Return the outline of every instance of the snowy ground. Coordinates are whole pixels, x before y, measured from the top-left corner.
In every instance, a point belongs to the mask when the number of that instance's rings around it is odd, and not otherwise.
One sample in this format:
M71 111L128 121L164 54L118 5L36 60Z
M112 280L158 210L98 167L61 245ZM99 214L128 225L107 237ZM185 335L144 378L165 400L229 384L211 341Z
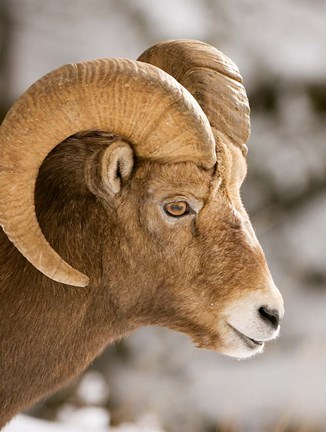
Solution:
M103 410L98 410L91 408L82 410L71 419L69 423L51 422L41 420L24 415L19 415L5 428L4 432L91 432L164 432L162 429L155 425L156 421L150 418L144 419L137 424L125 423L117 427L111 427L107 424L101 426L100 423L107 419L107 413Z

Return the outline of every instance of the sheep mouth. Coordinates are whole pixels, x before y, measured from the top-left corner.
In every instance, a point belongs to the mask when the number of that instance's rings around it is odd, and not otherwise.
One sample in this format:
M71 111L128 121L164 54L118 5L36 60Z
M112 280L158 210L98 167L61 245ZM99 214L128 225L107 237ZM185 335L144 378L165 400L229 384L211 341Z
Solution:
M264 343L263 341L256 340L247 336L228 323L228 325L236 336L243 341L246 346L251 349L254 349L258 347L263 347Z

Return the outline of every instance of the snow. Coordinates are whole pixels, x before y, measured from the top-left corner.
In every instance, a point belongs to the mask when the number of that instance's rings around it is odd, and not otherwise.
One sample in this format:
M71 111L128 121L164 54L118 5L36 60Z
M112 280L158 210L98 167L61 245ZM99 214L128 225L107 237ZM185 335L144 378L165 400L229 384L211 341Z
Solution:
M102 413L93 409L86 409L88 410L83 410L75 417L74 421L77 420L77 424L68 424L57 422L50 422L30 417L26 415L18 415L9 425L5 427L4 432L91 432L164 432L164 430L159 427L155 416L145 416L139 420L136 424L128 423L124 423L117 427L95 425L97 421L102 419Z
M76 393L79 398L82 402L86 404L99 405L105 404L109 396L109 388L103 377L103 375L98 372L94 371L88 371L83 377L80 382Z
M61 408L57 417L58 420L68 425L78 426L83 430L94 430L104 432L108 430L110 421L110 417L108 411L101 407L89 406L78 408L72 405L66 404Z
M15 51L13 53L13 79L15 86L12 90L16 96L40 76L64 63L102 57L112 56L136 58L148 45L163 39L180 38L196 38L206 40L216 45L239 65L246 80L247 88L251 89L259 80L270 80L272 76L278 79L300 80L322 80L326 69L326 52L324 48L326 37L326 29L324 17L326 13L326 3L318 0L310 1L279 0L254 2L250 0L231 0L227 2L205 2L204 5L194 0L170 0L154 4L149 0L134 1L128 0L121 7L118 2L95 0L91 3L79 0L77 8L75 2L61 0L50 4L32 0L11 0L16 11L15 18L17 29L14 36Z
M57 423L53 423L41 420L23 415L18 415L4 430L4 432L89 432L90 429L87 424L85 427L80 425L76 426ZM92 432L107 432L111 429L105 428L91 428Z
M206 9L196 0L166 0L163 2L157 2L154 7L152 7L153 3L151 0L138 0L136 9L141 12L146 16L151 29L154 33L158 28L162 39L184 38L190 34L192 38L203 39L207 38L207 21L209 21L209 16Z

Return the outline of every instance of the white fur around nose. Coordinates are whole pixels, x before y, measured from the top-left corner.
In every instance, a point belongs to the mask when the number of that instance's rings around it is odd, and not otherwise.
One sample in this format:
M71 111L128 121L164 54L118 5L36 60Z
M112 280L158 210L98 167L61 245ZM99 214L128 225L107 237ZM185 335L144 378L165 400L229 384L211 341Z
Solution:
M259 312L260 307L264 307L278 312L280 319L284 316L284 310L282 296L272 281L271 281L267 288L248 293L241 298L230 305L225 314L225 322L230 325L238 331L248 337L257 341L268 341L277 337L279 333L279 327L276 329L267 321L262 318Z
M220 327L223 338L224 344L222 352L226 355L241 359L248 358L263 351L264 343L276 338L279 333L279 325L277 329L267 320L263 318L259 312L260 307L264 307L278 312L280 319L284 316L283 300L280 293L270 278L265 287L252 292L244 293L242 297L230 304L224 312Z

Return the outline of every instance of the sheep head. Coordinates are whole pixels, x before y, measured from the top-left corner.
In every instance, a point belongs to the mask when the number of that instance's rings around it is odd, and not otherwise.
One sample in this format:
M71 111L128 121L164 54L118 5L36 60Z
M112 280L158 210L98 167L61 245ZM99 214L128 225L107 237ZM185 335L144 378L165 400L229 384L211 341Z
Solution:
M38 81L17 101L1 126L0 167L0 222L9 238L26 258L45 275L58 282L92 289L94 282L92 273L86 276L70 266L46 241L37 220L34 203L35 182L44 159L60 142L64 145L68 137L80 131L97 130L109 132L115 136L85 156L83 170L87 190L95 197L106 215L107 222L100 227L102 235L101 299L112 303L114 312L126 323L126 332L141 325L158 324L188 334L198 346L213 349L237 357L247 357L261 351L265 342L276 337L283 312L282 299L272 280L263 254L240 199L239 190L246 172L245 145L249 135L249 106L240 76L235 65L214 48L196 41L171 41L153 47L136 61L105 59L60 68Z

